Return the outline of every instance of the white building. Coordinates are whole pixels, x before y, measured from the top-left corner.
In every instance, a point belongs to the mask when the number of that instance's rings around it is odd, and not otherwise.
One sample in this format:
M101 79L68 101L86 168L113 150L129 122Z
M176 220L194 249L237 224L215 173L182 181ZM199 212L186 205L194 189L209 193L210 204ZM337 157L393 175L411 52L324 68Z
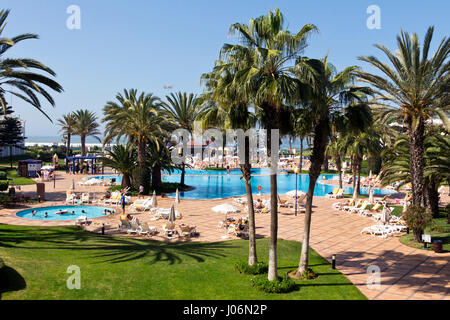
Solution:
M13 156L24 155L25 153L25 139L24 140L21 144L19 144L18 143L19 147L13 147L12 150L12 154ZM8 147L0 147L0 158L3 157L9 157L10 155L10 148ZM25 138L25 124L25 120L21 120L19 117L15 117L21 122L22 128L22 134L24 138ZM4 120L5 116L4 115L0 115L0 121ZM9 115L10 117L13 115Z

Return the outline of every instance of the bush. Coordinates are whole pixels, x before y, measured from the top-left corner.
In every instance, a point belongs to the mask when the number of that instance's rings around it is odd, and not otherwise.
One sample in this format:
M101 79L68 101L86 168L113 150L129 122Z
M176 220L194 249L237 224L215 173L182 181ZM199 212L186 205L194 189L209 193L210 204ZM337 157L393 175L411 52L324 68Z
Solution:
M414 238L415 242L422 242L421 237L426 227L430 226L432 222L432 215L430 211L425 208L414 205L410 205L404 215L404 219L408 227L413 230Z
M0 191L4 191L8 190L9 182L5 180L1 180L3 181L0 181Z
M0 180L7 180L7 173L3 171L0 171Z
M251 281L253 286L257 289L263 291L267 293L287 293L292 291L296 289L295 281L287 275L280 277L276 280L270 281L268 280L266 275L262 275L253 277Z
M267 273L268 269L268 265L267 264L263 262L259 262L250 267L246 261L242 261L235 264L235 268L238 272L246 274L255 275L257 275Z
M303 272L301 276L302 281L303 280L307 280L314 279L318 277L316 273L310 268L309 268Z

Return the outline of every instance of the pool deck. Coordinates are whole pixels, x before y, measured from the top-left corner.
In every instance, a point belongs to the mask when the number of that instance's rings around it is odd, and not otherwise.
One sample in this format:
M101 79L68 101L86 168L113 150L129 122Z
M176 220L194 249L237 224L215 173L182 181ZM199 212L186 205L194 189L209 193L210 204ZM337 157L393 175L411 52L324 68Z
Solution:
M333 254L337 255L337 268L369 298L374 300L417 299L450 300L450 253L437 254L431 251L412 248L401 244L398 237L392 237L385 239L359 234L363 228L374 224L374 220L352 214L343 213L333 210L330 206L337 200L315 197L311 228L311 247L330 262ZM212 207L224 203L232 203L232 199L221 199L219 200L181 200L181 204L176 204L176 208L182 215L180 222L196 226L200 236L185 240L170 240L158 234L151 239L166 241L223 241L224 229L218 229L218 221L224 217L211 211ZM0 209L0 223L18 225L43 226L54 226L73 225L74 221L44 221L23 219L13 215L18 211L34 207L60 205L64 202L66 196L65 191L69 189L73 178L77 182L84 176L59 173L57 177L56 188L53 188L53 182L46 182L47 201L39 204L11 209ZM282 209L279 215L279 224L278 235L280 239L299 241L303 240L304 215L300 214L296 217L291 209ZM118 235L119 217L115 215L94 219L92 224L85 229L99 233L103 222L107 225L106 234ZM270 214L256 214L257 237L268 237L270 229ZM100 199L107 187L99 186L82 187L76 184L75 192L89 192L96 199ZM381 272L381 282L379 287L372 287L367 285L371 275L367 271L370 266L378 266ZM145 221L160 230L164 220L152 221L152 216L148 212L136 215L140 221ZM168 208L174 203L174 199L158 197L158 207ZM20 193L34 196L36 186L22 186ZM245 211L232 216L238 217L245 215ZM260 259L267 261L267 257L260 257ZM118 209L117 205L110 208ZM231 239L237 239L231 235Z

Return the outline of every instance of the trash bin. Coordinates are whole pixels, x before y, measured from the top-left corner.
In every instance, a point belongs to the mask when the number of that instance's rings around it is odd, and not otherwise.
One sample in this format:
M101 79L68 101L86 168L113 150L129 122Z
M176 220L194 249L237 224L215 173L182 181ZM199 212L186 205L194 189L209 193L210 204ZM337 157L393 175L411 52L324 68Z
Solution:
M36 194L36 198L40 199L41 201L45 201L45 184L43 183L37 183L36 186L37 187Z
M442 248L442 241L440 240L434 240L433 245L433 249L435 253L442 253L443 249Z

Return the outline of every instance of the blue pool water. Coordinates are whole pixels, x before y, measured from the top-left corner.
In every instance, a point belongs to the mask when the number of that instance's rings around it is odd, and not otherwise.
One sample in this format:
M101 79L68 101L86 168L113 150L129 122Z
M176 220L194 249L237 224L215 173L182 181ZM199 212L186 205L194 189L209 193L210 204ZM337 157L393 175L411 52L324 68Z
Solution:
M105 216L104 211L105 209L112 210L107 208L102 207L88 206L55 206L53 207L45 207L25 210L21 211L16 214L19 217L28 219L41 220L74 220L81 216L85 216L89 219ZM56 214L57 212L66 210L69 212L68 213L62 214ZM32 214L33 210L37 211L36 212L36 216ZM45 212L49 213L46 219L45 217ZM73 210L76 214L71 214Z
M246 194L245 185L241 177L239 169L231 171L233 172L229 175L221 171L186 170L185 184L195 187L193 191L180 192L180 197L187 199L216 199L242 195ZM252 189L255 194L258 194L257 187L262 186L261 194L270 194L270 176L268 175L271 169L251 169L255 172L251 180ZM296 181L296 175L278 174L277 179L278 193L283 194L295 189ZM332 192L336 186L327 183L322 179L329 180L337 177L336 175L324 174L319 177L320 183L316 184L314 196L324 196L328 193ZM309 174L297 175L297 190L307 192L309 184ZM163 182L180 182L180 176L175 172L171 175L162 175ZM115 178L117 182L121 183L121 177L116 175L114 176L100 176L96 178L108 179ZM377 195L392 193L393 192L388 190L374 189L374 194ZM352 187L345 187L345 193L353 193ZM367 188L361 188L361 194L368 194ZM174 196L174 194L169 194L169 196Z

